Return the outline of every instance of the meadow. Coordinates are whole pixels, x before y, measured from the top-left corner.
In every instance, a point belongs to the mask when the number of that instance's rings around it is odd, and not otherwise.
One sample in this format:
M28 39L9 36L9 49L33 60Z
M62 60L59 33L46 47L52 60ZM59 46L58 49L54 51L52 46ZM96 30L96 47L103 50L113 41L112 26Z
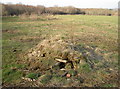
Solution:
M62 86L68 86L73 83L72 82L74 79L74 75L69 79L59 77L55 75L54 77L47 76L44 78L40 84L36 83L36 81L22 80L26 78L30 79L34 79L37 80L38 76L45 74L39 71L33 70L29 70L27 62L24 62L25 59L24 56L28 50L32 48L37 46L38 44L44 40L52 38L55 38L56 36L60 36L60 39L67 41L71 40L72 43L79 45L85 46L87 45L94 48L95 47L102 49L103 54L105 55L106 61L104 62L98 62L101 63L105 63L104 65L100 64L98 69L93 70L87 65L82 66L83 69L80 71L84 71L84 73L82 73L78 71L77 70L78 74L77 76L75 76L77 79L73 86L78 86L78 85L83 87L85 86L92 87L96 86L109 87L117 87L117 72L118 68L117 64L118 56L117 50L118 52L118 46L117 42L118 36L118 17L116 16L100 16L80 15L50 15L48 16L31 17L31 18L26 17L24 18L16 16L10 17L3 17L2 20L2 67L3 71L2 76L3 86L44 86L48 85L53 86ZM53 81L51 85L49 81ZM78 79L79 73L80 77ZM28 67L28 71L26 71L27 69ZM85 78L88 77L90 78ZM57 81L60 80L62 81ZM60 83L61 85L58 84Z

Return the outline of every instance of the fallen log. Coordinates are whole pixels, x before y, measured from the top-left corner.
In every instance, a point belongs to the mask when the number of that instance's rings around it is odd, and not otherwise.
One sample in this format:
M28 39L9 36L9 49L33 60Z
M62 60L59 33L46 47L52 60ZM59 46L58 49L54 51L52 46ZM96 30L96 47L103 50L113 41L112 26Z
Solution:
M67 63L67 60L58 59L54 59L59 62Z

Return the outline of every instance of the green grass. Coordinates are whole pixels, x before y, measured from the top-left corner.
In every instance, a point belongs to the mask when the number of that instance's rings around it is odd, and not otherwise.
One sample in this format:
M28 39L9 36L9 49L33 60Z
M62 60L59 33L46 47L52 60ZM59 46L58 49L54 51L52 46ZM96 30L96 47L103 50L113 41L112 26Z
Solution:
M4 69L3 72L3 83L15 83L19 82L21 77L22 77L22 72L20 71L18 71L10 69Z
M75 40L78 39L80 39L77 44L85 44L95 46L97 46L102 49L109 51L116 51L118 50L117 45L118 30L117 25L118 21L116 20L119 19L115 16L96 16L78 15L57 15L53 17L59 19L50 20L44 19L30 20L23 20L18 17L3 17L3 23L2 21L3 30L2 28L3 33L2 42L2 52L3 58L2 56L3 66L3 82L7 84L8 83L16 83L20 82L21 78L23 75L23 71L19 70L22 69L23 69L28 65L24 64L20 64L16 62L19 60L25 60L23 59L22 58L23 54L29 49L33 47L43 40L49 38L50 36L61 35L62 39L66 39L69 38L71 33L70 33L72 30L72 35L75 35ZM90 72L89 66L87 65L82 66L82 67L86 72ZM36 78L34 74L29 74L28 77ZM11 67L15 67L16 69L17 70L12 70ZM47 83L46 80L41 81L44 83ZM113 56L116 57L116 56L117 55Z
M103 87L114 87L114 85L112 84L107 84L103 85Z
M43 84L47 84L46 83L50 82L50 81L52 77L51 75L45 75L43 78L43 80L42 78L40 82Z
M41 75L37 73L29 73L29 74L25 76L28 78L32 79L36 79Z
M85 64L83 65L79 65L79 67L78 71L80 72L87 73L91 72L91 69L89 64Z

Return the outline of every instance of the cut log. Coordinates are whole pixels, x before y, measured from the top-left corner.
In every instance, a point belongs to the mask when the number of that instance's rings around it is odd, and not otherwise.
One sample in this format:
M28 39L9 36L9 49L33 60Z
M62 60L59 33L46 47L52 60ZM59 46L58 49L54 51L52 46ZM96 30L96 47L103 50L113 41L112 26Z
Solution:
M67 60L58 59L54 59L59 62L67 63Z

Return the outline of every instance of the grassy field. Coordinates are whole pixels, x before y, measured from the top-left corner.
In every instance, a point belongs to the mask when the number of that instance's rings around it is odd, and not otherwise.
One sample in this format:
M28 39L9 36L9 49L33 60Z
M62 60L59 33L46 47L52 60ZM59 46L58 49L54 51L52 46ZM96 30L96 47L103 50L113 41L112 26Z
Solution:
M80 84L79 86L95 86L113 87L117 86L117 82L116 77L117 73L117 60L118 52L117 54L118 47L117 43L118 35L118 22L118 18L115 16L97 16L77 15L56 15L54 16L42 16L36 19L35 18L31 19L25 18L23 19L19 17L3 17L2 20L3 20L2 25L3 26L2 31L3 36L2 39L2 52L3 58L2 56L3 66L3 85L6 86L17 86L22 85L22 77L26 76L30 78L34 77L35 79L37 78L35 73L32 73L35 71L28 71L27 74L23 71L28 67L27 63L21 61L25 60L23 56L28 50L34 47L41 42L46 39L53 37L53 39L56 35L60 35L61 39L65 40L72 39L72 42L76 44L93 46L102 49L104 53L109 53L111 58L106 64L109 63L107 68L111 68L107 71L101 70L107 67L102 66L99 68L102 68L98 71L94 73L90 71L89 73L89 69L87 64L83 66L84 68L82 69L86 70L85 76L91 76L88 80L87 77L84 84ZM62 78L54 77L53 80L55 82L57 81L58 83L61 82L56 79L64 81L64 86L69 86L70 82ZM50 84L46 82L52 79L47 76L46 81L45 78L42 82L44 86L44 84ZM35 86L34 82L25 82L27 87L32 85L33 84ZM88 84L87 81L92 81ZM93 80L97 82L94 84ZM115 82L109 82L111 81L109 80L113 81ZM80 80L81 82L81 79L77 79ZM25 86L24 83L23 86ZM112 77L109 76L111 75Z

